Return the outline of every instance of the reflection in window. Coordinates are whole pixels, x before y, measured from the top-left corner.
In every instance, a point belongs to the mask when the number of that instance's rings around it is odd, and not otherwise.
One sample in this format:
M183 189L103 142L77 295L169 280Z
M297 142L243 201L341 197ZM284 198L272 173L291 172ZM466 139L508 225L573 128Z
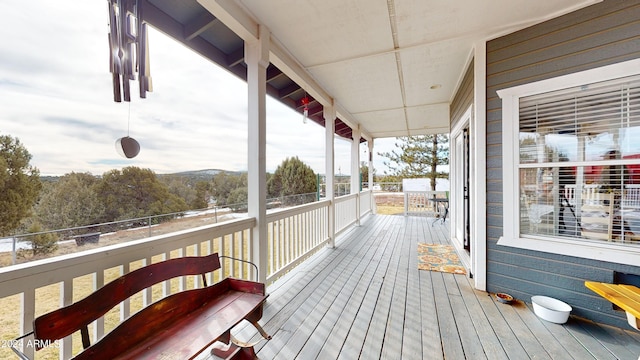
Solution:
M553 236L580 239L629 242L640 244L640 77L636 76L521 98L519 104L520 123L519 134L520 233L526 236Z

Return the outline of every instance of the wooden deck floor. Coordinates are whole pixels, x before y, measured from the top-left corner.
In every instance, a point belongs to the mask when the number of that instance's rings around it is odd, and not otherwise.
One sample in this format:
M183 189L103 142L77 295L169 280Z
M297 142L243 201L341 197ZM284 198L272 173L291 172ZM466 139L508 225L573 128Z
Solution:
M558 325L539 320L525 303L520 302L512 306L499 303L486 293L474 290L467 276L417 270L416 243L447 243L447 227L437 224L433 228L427 218L419 217L372 215L360 226L341 237L335 249L322 250L268 289L270 294L261 323L273 337L269 342L261 341L256 347L260 359L538 359L637 359L640 352L640 333L596 324L572 318L566 325ZM258 339L256 332L247 326L236 335L243 340Z

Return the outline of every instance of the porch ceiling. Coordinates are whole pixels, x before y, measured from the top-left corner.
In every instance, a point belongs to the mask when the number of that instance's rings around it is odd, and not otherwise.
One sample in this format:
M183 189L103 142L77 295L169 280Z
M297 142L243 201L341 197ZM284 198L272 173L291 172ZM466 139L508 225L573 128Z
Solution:
M271 31L271 43L279 45L271 53L271 64L268 70L268 93L294 109L301 111L301 98L307 93L311 97L310 118L323 125L322 108L333 100L338 112L336 134L351 139L351 127L360 127L364 138L372 138L449 132L449 105L472 54L475 43L517 30L597 2L593 0L566 0L544 1L514 0L452 1L391 0L383 1L360 0L344 1L283 0L277 1L252 0L141 0L145 21L240 77L246 80L246 66L243 60L244 40L250 41L257 35L259 23Z

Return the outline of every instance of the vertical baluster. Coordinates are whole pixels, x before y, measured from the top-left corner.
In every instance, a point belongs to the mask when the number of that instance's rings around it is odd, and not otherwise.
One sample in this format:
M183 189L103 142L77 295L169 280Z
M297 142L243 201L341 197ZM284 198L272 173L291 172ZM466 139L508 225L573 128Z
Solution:
M222 237L217 238L219 243L218 244L218 250L220 255L225 255L225 249L224 236L220 236ZM226 270L226 264L224 261L220 261L221 265L220 271L218 274L218 278L216 282L218 282L222 280L225 276Z
M60 307L64 307L73 304L73 279L66 279L60 283ZM60 351L62 354L62 358L66 359L70 358L72 354L73 344L72 336L70 335L63 339L60 347Z
M271 268L271 272L274 273L280 268L280 234L282 231L282 225L279 223L283 220L275 220L275 230L273 234L273 255L274 253L273 267Z
M104 316L98 319L94 322L93 333L94 342L101 338L104 334ZM102 269L93 273L93 279L92 290L95 291L102 287L104 284L104 270Z
M143 307L147 306L153 302L153 297L152 288L150 287L146 289L145 289L142 294ZM142 266L146 266L152 263L152 259L153 258L149 257L148 258L142 259Z
M186 277L184 276L180 276L178 280L178 288L180 292L185 290L186 288ZM183 257L187 255L186 247L185 247L178 249L178 257Z
M162 287L163 289L162 294L162 298L164 298L168 296L172 293L171 288L171 281L166 279L163 283ZM163 254L162 261L166 260L171 259L171 255L169 250L167 252Z
M283 262L283 266L285 266L289 263L290 259L291 237L292 239L292 222L290 217L289 217L285 219L286 237L284 245L285 248L285 252Z
M200 275L194 275L193 278L193 288L202 288L201 277ZM200 249L201 243L197 243L193 245L193 256L201 256L201 252Z
M22 317L20 327L20 333L25 334L33 330L32 326L35 315L35 289L31 288L21 294L21 309ZM23 346L22 351L30 358L34 358L34 348L31 346ZM23 343L26 344L31 337L27 337Z
M212 239L208 239L205 244L206 248L205 254L208 255L213 254L214 252L213 243L212 245L213 240ZM212 272L209 272L206 276L208 286L212 284L214 280L213 279Z
M232 233L228 236L230 236L229 243L229 256L234 257L236 257L235 252L235 242L236 238L235 233ZM229 261L230 269L229 276L234 277L235 277L235 269L236 263L232 261Z
M244 230L243 232L247 238L248 239L247 254L247 260L251 262L254 262L252 250L253 248L253 232L248 230ZM253 268L250 266L248 266L248 269L250 269L250 274L254 274L253 275L249 275L249 279L256 281L258 280L258 274L255 273Z
M288 264L292 262L298 256L299 252L299 248L300 236L299 232L301 219L300 218L300 214L296 214L291 217L293 225L293 229L292 248L292 255L290 260Z
M120 322L122 322L128 318L130 314L130 301L131 300L127 299L120 304ZM120 275L122 275L126 274L130 272L130 263L126 262L120 266Z
M269 273L273 273L275 258L276 254L275 247L275 233L276 221L274 221L268 224L268 249L269 253L268 257L269 261Z

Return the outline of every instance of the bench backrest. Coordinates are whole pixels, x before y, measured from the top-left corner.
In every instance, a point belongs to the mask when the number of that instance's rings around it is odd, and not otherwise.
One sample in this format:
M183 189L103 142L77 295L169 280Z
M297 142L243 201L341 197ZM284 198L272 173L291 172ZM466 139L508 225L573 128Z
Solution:
M219 254L215 253L211 255L199 257L185 257L168 260L146 266L126 274L105 285L80 301L65 307L43 315L34 320L34 338L45 341L36 343L46 343L61 339L80 330L84 348L90 346L89 342L88 325L99 318L126 299L139 292L158 283L180 276L202 274L204 285L206 286L205 274L220 268Z

